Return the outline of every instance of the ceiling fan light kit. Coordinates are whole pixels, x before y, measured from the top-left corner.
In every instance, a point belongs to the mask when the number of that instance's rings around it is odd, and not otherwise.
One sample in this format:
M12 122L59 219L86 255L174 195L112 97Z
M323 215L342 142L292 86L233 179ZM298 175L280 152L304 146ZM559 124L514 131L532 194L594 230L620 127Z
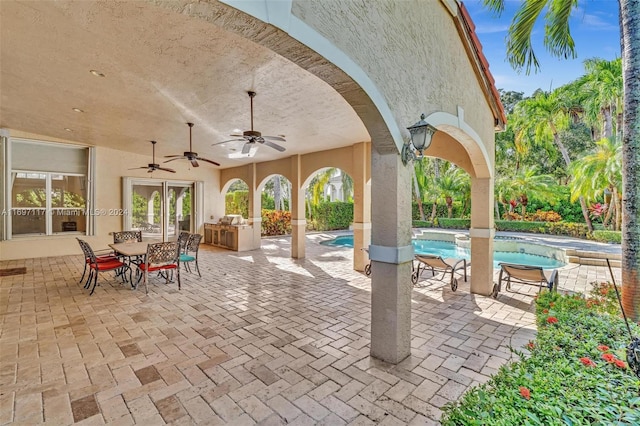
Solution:
M253 99L256 95L256 92L252 91L248 91L250 102L251 129L242 132L242 134L232 134L231 137L239 137L242 139L232 139L212 144L212 146L221 145L230 142L242 141L244 144L242 150L243 157L250 156L252 152L255 153L252 147L256 147L256 144L262 144L282 152L286 151L284 147L270 141L276 141L285 142L284 137L278 136L264 136L258 131L254 130L253 103Z

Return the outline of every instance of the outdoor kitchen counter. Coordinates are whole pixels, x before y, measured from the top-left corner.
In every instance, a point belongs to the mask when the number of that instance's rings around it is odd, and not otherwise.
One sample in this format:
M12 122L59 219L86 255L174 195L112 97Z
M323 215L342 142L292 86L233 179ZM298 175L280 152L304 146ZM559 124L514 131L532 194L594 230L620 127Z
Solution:
M211 245L225 248L236 251L245 251L253 249L253 225L230 225L214 223L204 223L204 242Z

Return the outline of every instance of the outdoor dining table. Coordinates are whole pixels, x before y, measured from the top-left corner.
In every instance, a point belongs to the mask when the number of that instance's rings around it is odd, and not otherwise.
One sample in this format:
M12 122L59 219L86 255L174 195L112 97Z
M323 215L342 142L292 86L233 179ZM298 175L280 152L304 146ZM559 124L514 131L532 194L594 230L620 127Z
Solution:
M144 256L146 255L148 246L150 242L145 240L144 242L133 242L113 243L108 245L118 254L127 258L126 264L129 270L131 285L135 290L137 283L134 284L133 279L131 276L132 269L132 264L136 267L139 263L144 262ZM140 277L137 273L137 268L135 273L138 277L138 282L140 281Z
M114 243L109 245L115 252L123 256L131 258L131 257L142 256L146 255L149 242L127 242L123 243Z

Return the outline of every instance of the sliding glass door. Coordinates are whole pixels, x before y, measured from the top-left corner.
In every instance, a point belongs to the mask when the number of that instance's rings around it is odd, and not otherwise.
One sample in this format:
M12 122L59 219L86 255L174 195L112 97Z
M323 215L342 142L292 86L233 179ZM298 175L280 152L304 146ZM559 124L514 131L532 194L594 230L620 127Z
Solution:
M178 234L182 231L193 232L194 226L193 212L195 211L194 198L195 182L169 181L150 179L124 178L123 183L124 204L126 212L124 230L141 230L144 238L165 241L175 240Z

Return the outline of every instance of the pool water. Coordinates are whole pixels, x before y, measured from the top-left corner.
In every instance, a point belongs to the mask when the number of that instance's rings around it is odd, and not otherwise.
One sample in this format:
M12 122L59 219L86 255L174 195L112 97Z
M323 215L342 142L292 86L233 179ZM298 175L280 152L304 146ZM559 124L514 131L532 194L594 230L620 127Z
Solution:
M456 246L454 243L442 241L417 239L413 239L412 242L416 254L428 254L440 256L444 258L465 258L470 261L470 250ZM565 266L565 263L555 259L547 257L525 253L515 252L506 252L496 251L494 254L494 268L499 268L499 262L512 263L533 266L538 266L547 269L553 269ZM335 239L321 242L324 245L353 248L353 235L337 236Z

